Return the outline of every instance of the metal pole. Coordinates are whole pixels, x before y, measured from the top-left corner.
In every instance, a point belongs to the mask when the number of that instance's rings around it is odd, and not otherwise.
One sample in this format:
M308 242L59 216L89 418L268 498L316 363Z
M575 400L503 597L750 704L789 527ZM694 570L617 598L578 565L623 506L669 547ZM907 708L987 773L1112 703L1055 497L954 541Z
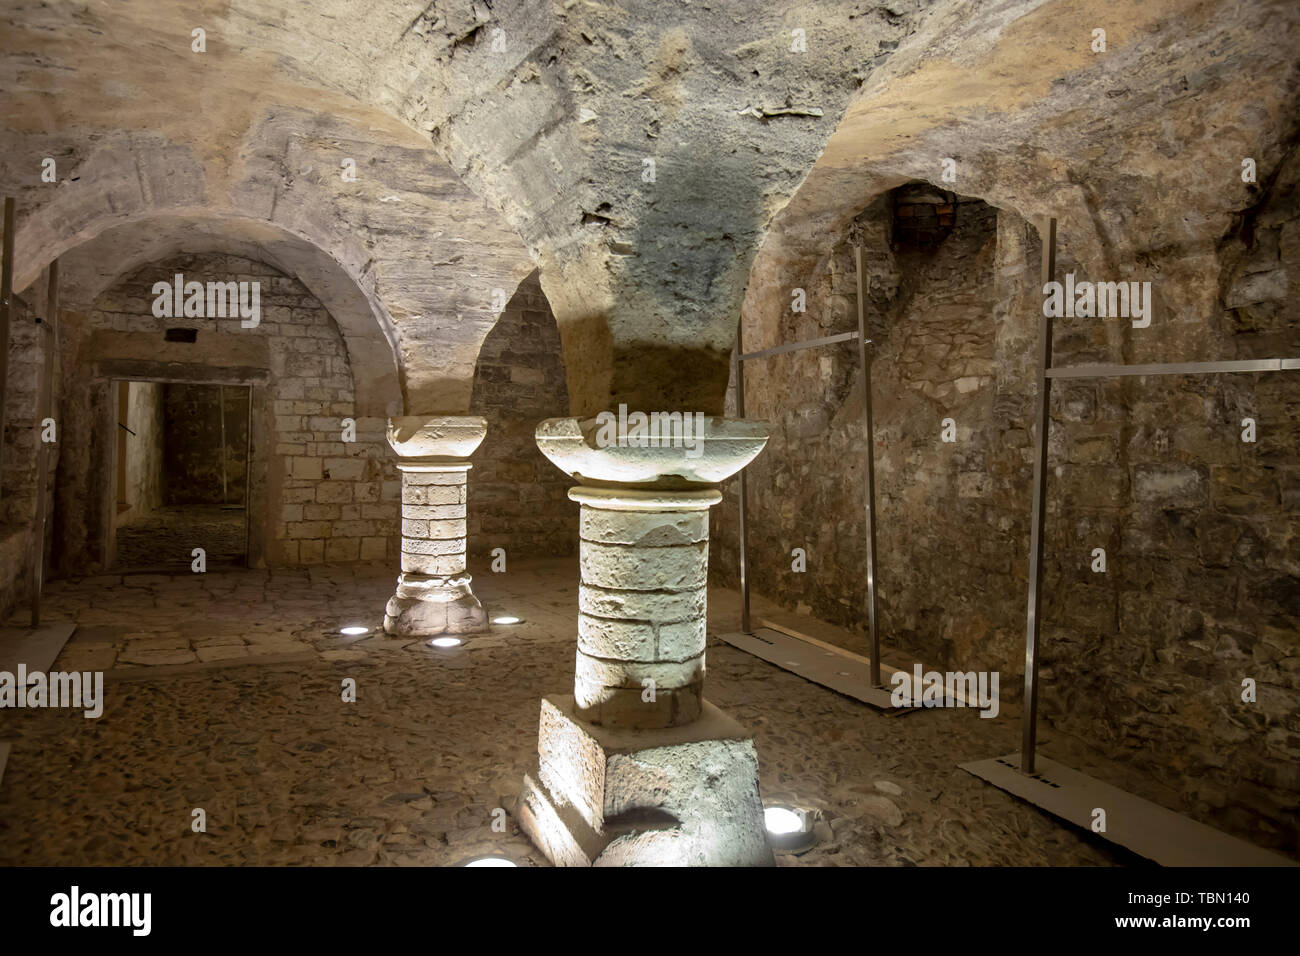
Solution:
M862 246L855 246L858 316L858 340L860 364L862 372L865 425L865 506L866 532L866 565L868 616L870 644L870 679L872 687L882 687L879 637L877 623L876 590L876 525L874 505L874 439L871 374L870 341L867 336L865 313L866 294Z
M219 385L220 438L220 452L223 493L222 503L224 508L228 499L227 457L225 423L224 385Z
M750 614L750 596L747 569L747 533L746 529L747 489L745 470L738 472L738 499L739 577L742 605L742 618L741 627L742 633L752 634ZM734 357L736 372L736 400L737 418L741 419L745 417L744 363L741 357L743 352L743 321L738 324Z
M739 361L743 362L760 358L823 346L856 339L859 334L855 332L848 332L812 339L790 343L746 354L739 354Z
M0 254L0 439L4 433L9 347L9 332L13 291L14 217L14 198L5 197L3 212L3 245ZM3 441L0 440L0 476L3 476Z
M31 626L35 628L40 626L47 517L47 506L50 445L42 439L43 424L53 408L52 389L58 346L58 260L54 259L49 265L45 322L40 324L48 328L50 335L46 337L38 331L45 347L42 392L36 423L39 444L37 448L38 464L37 493L37 508L31 564Z
M1037 439L1032 506L1031 537L1022 728L1021 769L1024 774L1033 774L1035 765L1038 661L1038 641L1041 623L1041 604L1045 503L1050 415L1050 371L1052 359L1052 318L1042 314L1040 321L1038 392L1036 400ZM1042 272L1044 285L1053 279L1056 266L1056 239L1057 219L1048 218L1042 237Z
M243 503L244 523L244 567L251 567L249 556L251 529L251 487L253 478L252 465L252 430L253 391L255 386L251 383L246 386L246 393L245 428L246 432L244 486L242 499Z

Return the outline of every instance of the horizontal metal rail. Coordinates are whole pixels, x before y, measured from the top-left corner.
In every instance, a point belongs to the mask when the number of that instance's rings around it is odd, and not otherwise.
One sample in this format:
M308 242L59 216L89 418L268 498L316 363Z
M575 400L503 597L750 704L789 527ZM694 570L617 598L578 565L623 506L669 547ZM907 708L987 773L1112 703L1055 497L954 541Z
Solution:
M745 361L766 357L773 355L822 346L859 338L859 332L853 331L816 339L787 344L760 351L739 355L739 361Z
M1130 365L1100 364L1049 368L1046 372L1047 377L1068 379L1160 375L1275 371L1295 369L1300 369L1300 358L1272 358L1264 359Z

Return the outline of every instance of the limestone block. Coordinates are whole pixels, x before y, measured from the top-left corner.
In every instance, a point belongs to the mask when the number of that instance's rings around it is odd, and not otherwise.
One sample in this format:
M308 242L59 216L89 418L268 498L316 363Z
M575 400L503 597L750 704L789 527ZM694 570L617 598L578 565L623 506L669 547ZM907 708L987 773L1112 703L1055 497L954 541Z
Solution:
M657 639L655 659L662 661L683 661L704 653L707 641L707 621L702 615L695 619L669 623L662 623L657 626Z
M580 566L582 582L587 585L613 589L674 590L703 587L706 583L708 555L707 542L666 547L648 548L620 545L604 545L583 541L580 550Z
M402 508L403 517L415 519L432 519L437 520L462 519L466 517L466 505L462 503L453 505L409 505Z
M618 658L629 660L656 660L657 628L653 623L647 622L616 620L579 613L578 646L580 651L597 657Z
M594 616L659 622L664 623L697 619L705 614L707 593L704 586L671 593L651 591L623 591L584 585L579 590L579 611Z
M405 481L412 485L428 485L461 486L467 482L466 471L462 468L451 470L438 470L426 471L404 468L403 472Z
M539 728L539 759L536 777L527 776L518 811L522 828L556 865L772 865L772 855L765 838L756 753L748 731L707 702L699 720L685 727L633 733L589 724L576 715L572 697L551 694L542 700Z
M401 567L403 572L432 575L453 575L464 571L466 565L464 553L447 556L414 554L403 551L401 555Z
M429 524L428 520L415 519L411 519L404 517L401 524L402 536L413 537L428 538Z
M631 661L594 657L577 650L575 681L591 686L610 688L629 688L642 689L644 682L651 679L658 690L675 689L703 682L705 669L703 654L684 662L660 661Z
M424 536L433 539L445 539L458 538L463 539L467 533L467 524L464 516L461 517L420 521L425 527Z
M589 506L581 509L579 533L583 540L596 543L636 545L642 547L659 547L701 542L708 538L709 530L708 513L704 511L670 512L636 512L604 510Z
M459 555L465 555L465 539L461 538L441 540L431 540L403 537L402 552L413 554L442 556Z
M576 714L586 721L606 727L632 730L669 728L689 724L700 717L703 700L703 681L680 688L655 689L652 696L648 688L618 688L593 685L585 681L575 679Z

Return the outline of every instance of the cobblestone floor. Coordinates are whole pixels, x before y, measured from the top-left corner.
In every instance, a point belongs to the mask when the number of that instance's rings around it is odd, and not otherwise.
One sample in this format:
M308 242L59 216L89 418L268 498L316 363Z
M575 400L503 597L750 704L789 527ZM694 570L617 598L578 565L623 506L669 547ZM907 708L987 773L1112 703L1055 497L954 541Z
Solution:
M190 571L193 548L204 548L208 569L241 566L245 563L246 543L244 511L204 505L165 507L136 518L118 528L116 534L117 561L115 567L120 570L144 569Z
M494 809L509 806L535 753L539 698L571 687L574 665L577 561L560 559L476 576L475 587L491 614L525 618L445 651L375 633L349 639L337 631L349 623L377 628L396 575L389 569L365 567L170 575L110 575L50 585L45 618L79 624L53 669L105 670L104 716L89 721L78 711L0 711L0 738L14 743L0 789L0 864L336 864L443 865L497 852L526 865L546 865L510 819L504 833L493 831ZM710 639L708 697L756 732L764 798L792 800L819 813L824 841L803 856L780 855L783 865L1098 865L1132 862L1125 855L958 770L957 763L1016 750L1018 734L1014 712L988 721L961 709L889 717ZM734 628L735 595L711 593L711 630ZM356 703L340 700L345 677L356 681ZM195 808L206 811L206 833L190 830Z

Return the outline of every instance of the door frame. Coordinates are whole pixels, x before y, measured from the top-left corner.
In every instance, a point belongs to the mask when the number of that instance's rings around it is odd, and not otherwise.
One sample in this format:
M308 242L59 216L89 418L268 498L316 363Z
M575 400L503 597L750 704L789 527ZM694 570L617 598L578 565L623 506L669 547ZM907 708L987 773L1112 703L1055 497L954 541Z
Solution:
M268 526L268 491L270 439L268 401L270 374L268 370L248 367L224 367L130 359L105 359L94 364L95 386L107 392L107 401L101 402L103 426L115 439L105 443L97 463L111 479L102 483L98 504L102 519L98 551L102 568L111 569L115 555L118 451L119 443L116 439L118 415L117 385L125 380L161 384L222 385L248 388L247 496L245 506L245 559L247 568L265 568Z

